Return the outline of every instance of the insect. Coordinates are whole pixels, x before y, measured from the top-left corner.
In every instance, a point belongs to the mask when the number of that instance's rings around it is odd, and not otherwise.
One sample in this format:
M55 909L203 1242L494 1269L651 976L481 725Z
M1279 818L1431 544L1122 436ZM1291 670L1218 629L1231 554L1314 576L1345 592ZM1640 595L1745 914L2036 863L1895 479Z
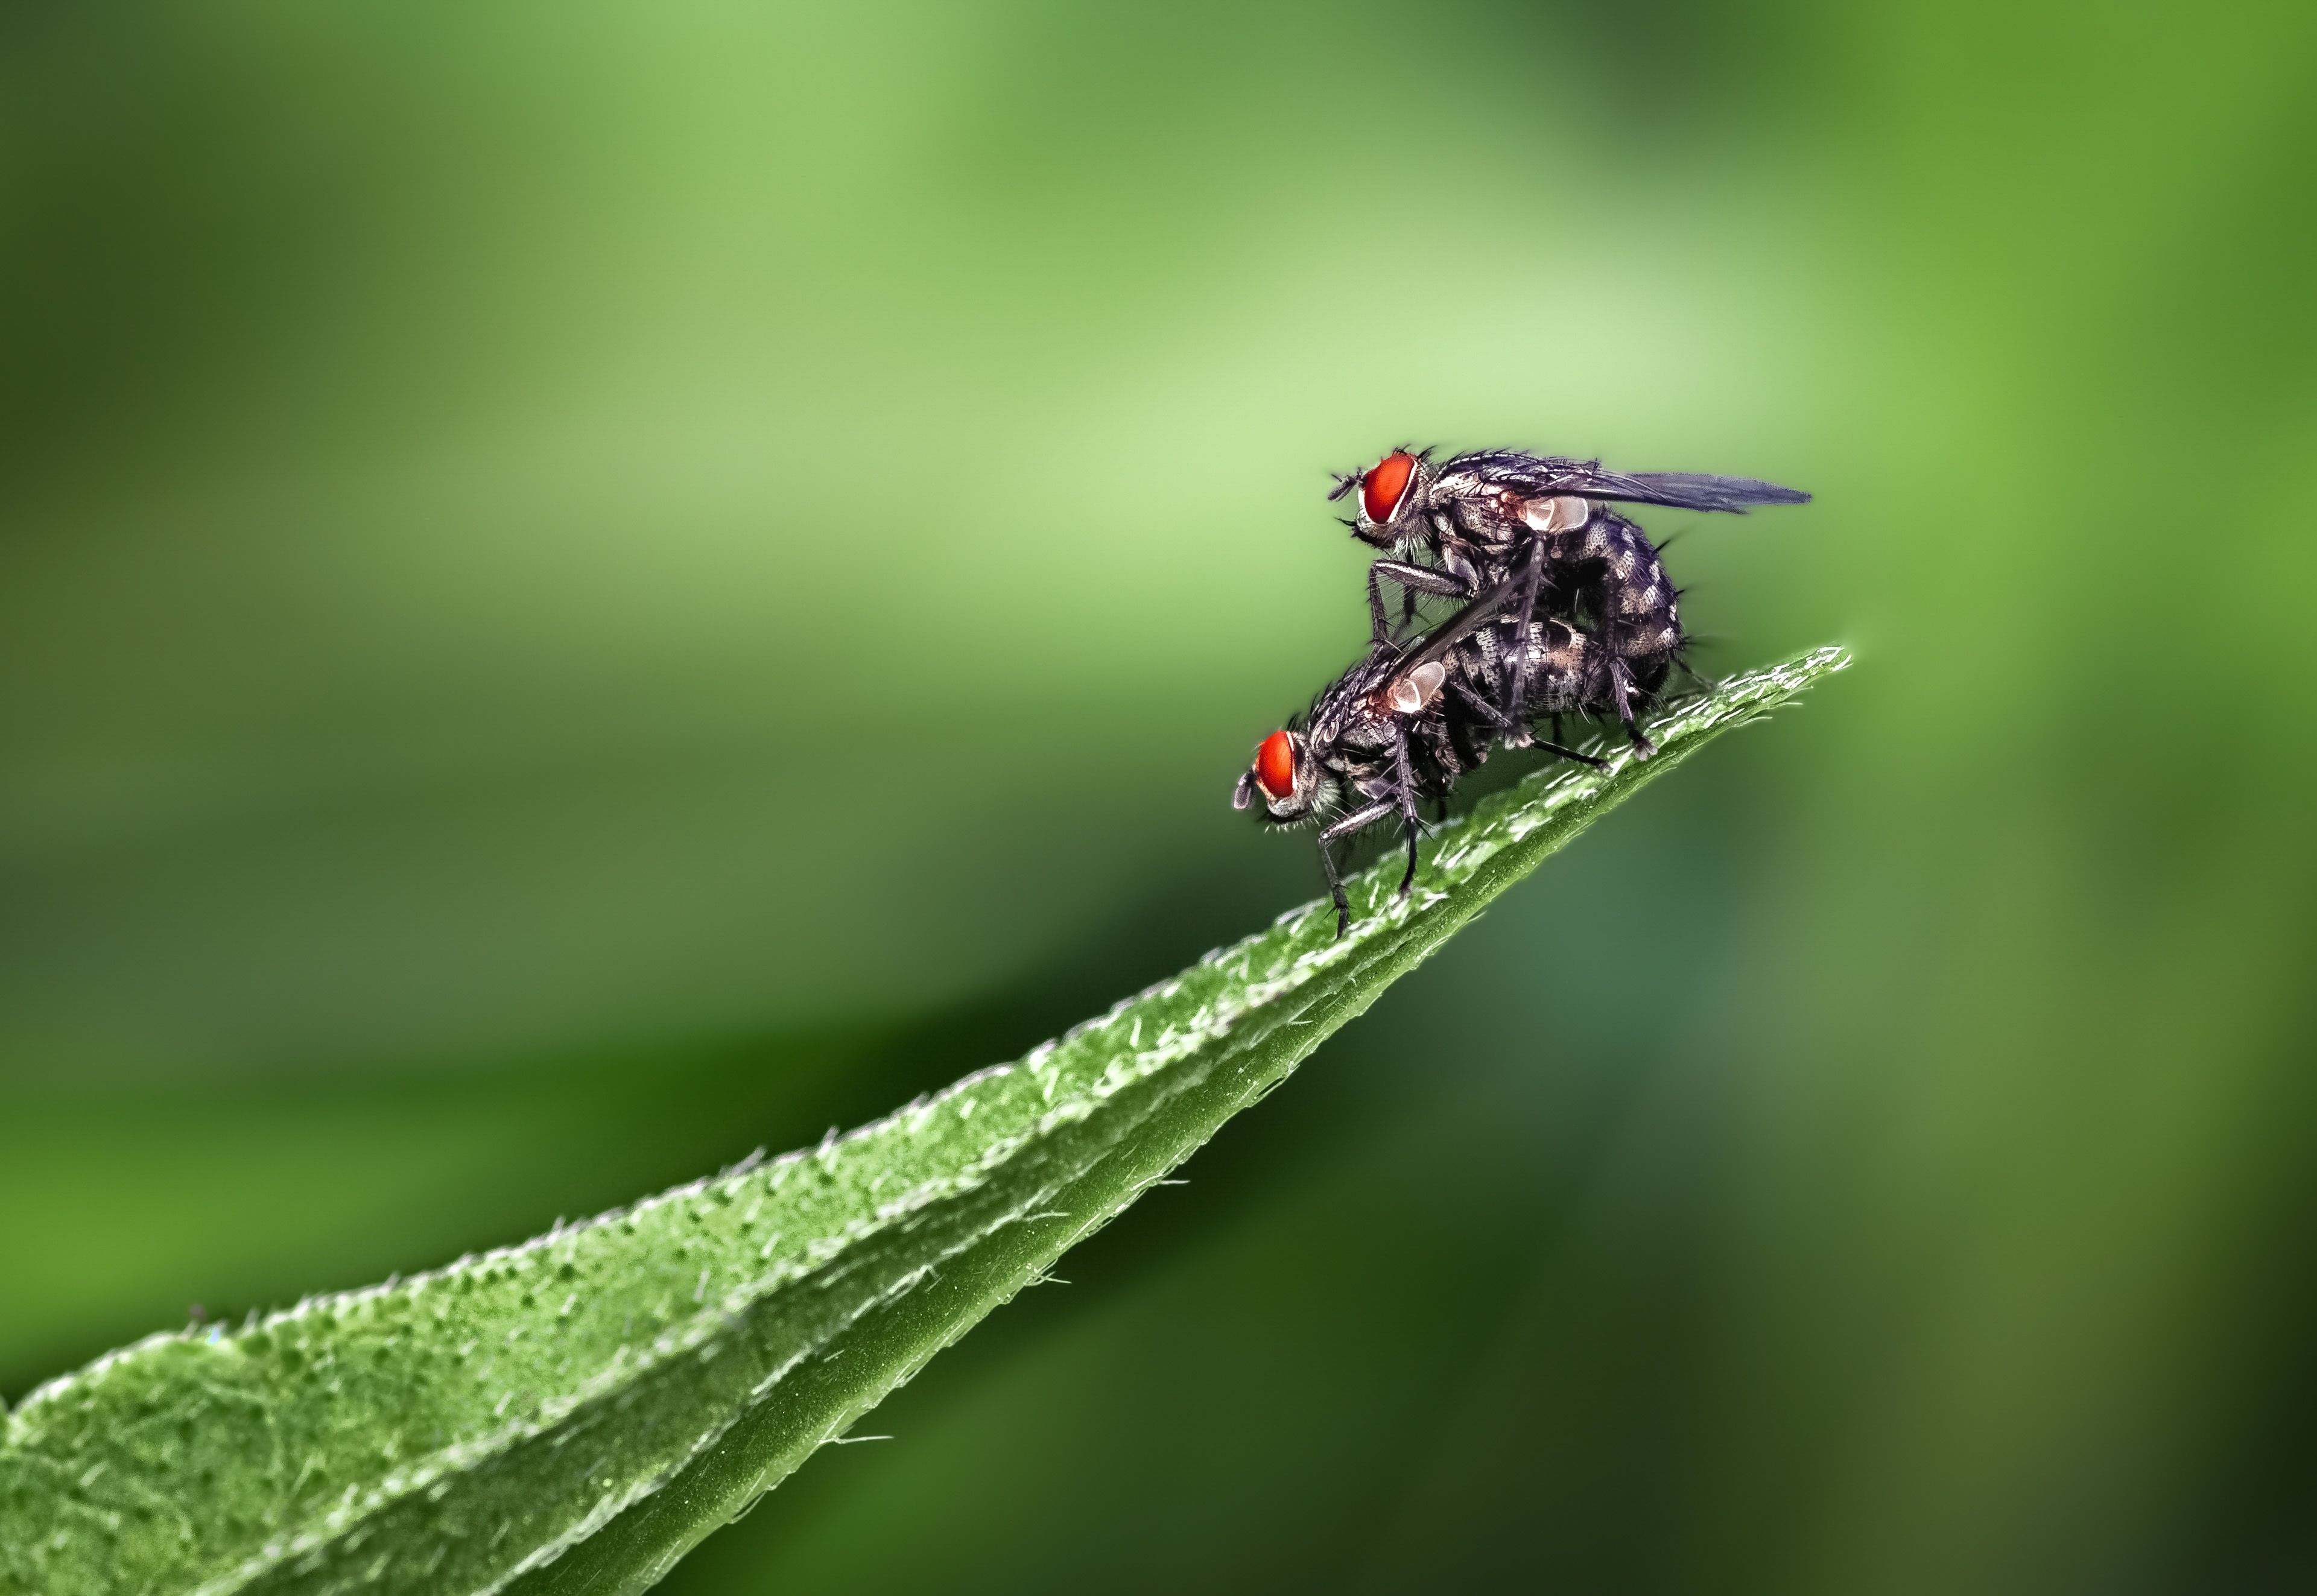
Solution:
M1606 657L1607 702L1640 754L1654 752L1637 723L1636 709L1681 660L1686 640L1677 615L1677 591L1666 575L1658 548L1638 525L1601 501L1629 502L1741 513L1753 505L1808 503L1810 494L1758 480L1684 473L1617 473L1597 463L1507 450L1470 451L1434 463L1430 450L1399 449L1364 472L1338 474L1331 500L1355 494L1354 535L1393 556L1371 563L1367 588L1374 639L1384 640L1390 630L1381 584L1388 580L1403 590L1404 618L1411 620L1419 593L1472 599L1501 584L1511 584L1509 612L1525 623L1543 602L1547 613L1588 628ZM1515 649L1504 688L1503 710L1517 727L1524 722L1528 655Z
M1399 890L1405 896L1413 882L1422 831L1419 801L1444 801L1462 776L1486 761L1494 739L1511 741L1526 727L1496 705L1507 673L1516 665L1530 682L1529 712L1540 715L1588 710L1606 700L1611 658L1589 634L1551 616L1522 621L1509 611L1519 584L1506 581L1465 608L1432 637L1400 645L1388 636L1373 640L1366 656L1316 698L1309 710L1265 739L1234 791L1233 807L1246 810L1261 797L1266 822L1279 826L1320 823L1319 849L1342 936L1351 914L1334 857L1334 844L1373 825L1397 817L1404 830L1408 861ZM1604 762L1548 741L1539 745L1557 756L1599 767Z

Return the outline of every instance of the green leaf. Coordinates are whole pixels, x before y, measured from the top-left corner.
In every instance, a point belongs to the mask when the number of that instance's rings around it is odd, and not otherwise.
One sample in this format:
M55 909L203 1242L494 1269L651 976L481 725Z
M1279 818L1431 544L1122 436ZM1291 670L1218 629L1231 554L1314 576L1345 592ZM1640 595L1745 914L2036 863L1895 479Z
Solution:
M8 1419L0 1454L0 1589L49 1596L147 1592L627 1592L645 1590L700 1539L738 1512L1184 1159L1501 892L1615 803L1725 730L1756 718L1848 660L1830 647L1725 683L1653 727L1661 752L1645 763L1621 752L1606 771L1539 771L1439 832L1409 899L1396 899L1397 856L1350 883L1357 920L1340 941L1326 905L1310 905L1051 1043L819 1147L682 1187L591 1221L402 1282L305 1302L236 1332L200 1327L155 1336L33 1393Z

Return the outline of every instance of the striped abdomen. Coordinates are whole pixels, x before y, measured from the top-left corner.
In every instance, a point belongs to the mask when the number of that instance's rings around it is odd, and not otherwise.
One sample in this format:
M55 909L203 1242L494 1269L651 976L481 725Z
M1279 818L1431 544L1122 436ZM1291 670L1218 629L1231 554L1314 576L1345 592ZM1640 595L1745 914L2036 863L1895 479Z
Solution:
M1556 538L1548 552L1548 576L1552 584L1552 613L1591 626L1612 653L1629 660L1677 657L1684 646L1676 592L1654 545L1636 524L1614 511L1597 505L1584 529Z

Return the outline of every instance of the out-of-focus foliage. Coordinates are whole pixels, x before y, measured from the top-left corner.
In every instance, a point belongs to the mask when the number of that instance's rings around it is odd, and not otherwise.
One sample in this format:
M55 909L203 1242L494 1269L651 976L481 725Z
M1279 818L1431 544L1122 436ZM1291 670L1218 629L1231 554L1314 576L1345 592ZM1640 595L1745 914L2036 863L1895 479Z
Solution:
M150 1328L410 1271L871 1114L1037 1040L1314 889L1308 849L1245 829L1221 801L1251 743L1357 650L1359 555L1327 518L1324 476L1403 440L1519 443L1800 484L1811 507L1684 528L1668 557L1719 670L1847 634L1865 665L1777 739L1742 740L1629 810L1411 979L1165 1192L880 1413L899 1440L826 1458L691 1560L667 1588L1078 1588L1096 1552L1119 1589L1545 1580L1720 1590L2191 1590L2309 1582L2312 1288L2317 731L2304 691L2317 310L2307 292L2317 22L2303 6L1447 6L1422 13L1317 6L313 7L13 7L0 27L0 1390L10 1395ZM1379 1247L1407 1270L1387 1301L1370 1288Z

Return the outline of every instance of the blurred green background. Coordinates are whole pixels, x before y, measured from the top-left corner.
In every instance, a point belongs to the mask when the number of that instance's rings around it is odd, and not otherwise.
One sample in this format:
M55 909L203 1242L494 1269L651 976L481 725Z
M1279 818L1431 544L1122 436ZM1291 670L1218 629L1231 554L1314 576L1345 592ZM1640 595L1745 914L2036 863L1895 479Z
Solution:
M1801 712L1711 752L1528 882L1158 1192L873 1416L891 1441L828 1453L683 1566L667 1590L1443 1590L2201 1592L2317 1588L2317 918L2309 464L2317 438L2317 12L2154 4L1314 4L314 5L229 1L0 14L0 1396L154 1328L414 1271L862 1118L1027 1046L1319 890L1309 841L1261 835L1224 802L1252 744L1358 649L1360 552L1331 521L1325 477L1403 441L1512 444L1802 484L1815 505L1689 526L1670 556L1713 671L1839 638L1861 661Z

